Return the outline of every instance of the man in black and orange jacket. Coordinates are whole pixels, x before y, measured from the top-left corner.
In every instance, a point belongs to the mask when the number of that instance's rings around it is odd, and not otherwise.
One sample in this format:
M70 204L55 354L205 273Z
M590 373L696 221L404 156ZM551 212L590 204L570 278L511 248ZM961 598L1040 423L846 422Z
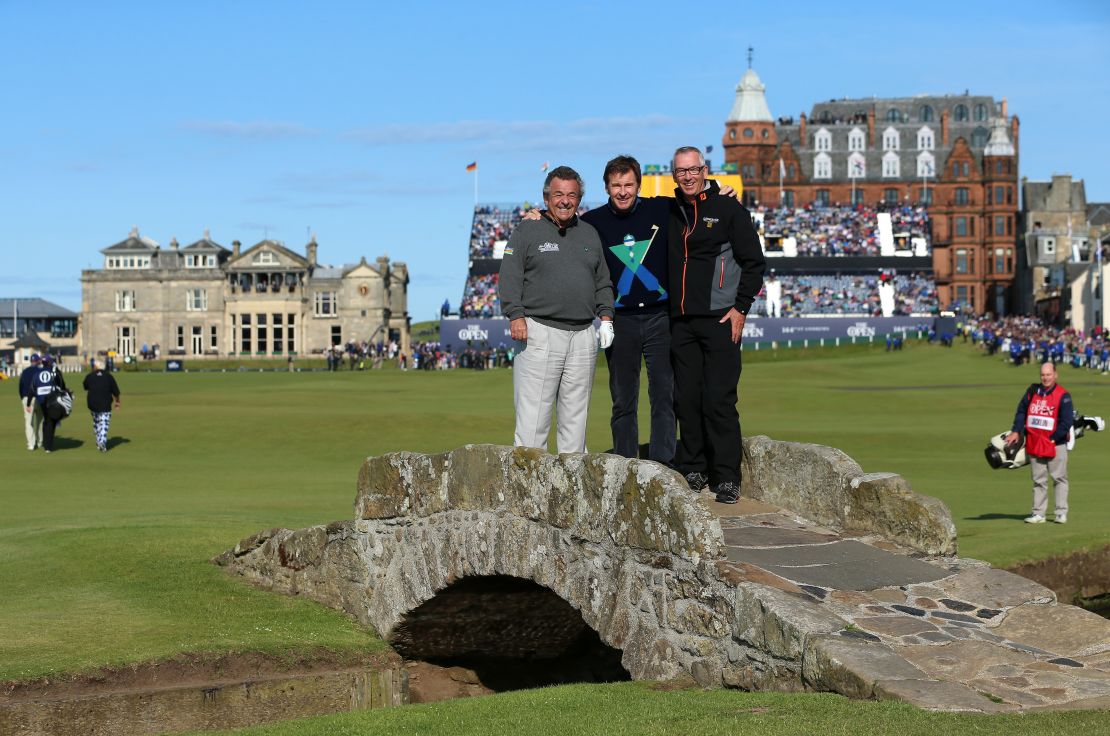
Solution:
M736 404L741 365L740 342L746 317L763 284L766 262L748 210L734 199L720 195L716 182L708 182L704 157L698 148L678 148L672 162L672 175L677 185L670 227L668 267L671 290L671 353L675 377L675 405L679 434L674 464L695 492L709 485L720 503L734 503L739 499L741 444L741 431Z

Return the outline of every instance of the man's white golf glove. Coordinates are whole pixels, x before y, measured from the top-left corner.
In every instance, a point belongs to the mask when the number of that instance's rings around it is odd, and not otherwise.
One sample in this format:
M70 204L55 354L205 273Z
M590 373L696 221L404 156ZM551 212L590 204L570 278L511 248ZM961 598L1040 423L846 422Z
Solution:
M610 347L614 340L615 334L613 321L600 321L599 338L599 344L602 349L606 349Z

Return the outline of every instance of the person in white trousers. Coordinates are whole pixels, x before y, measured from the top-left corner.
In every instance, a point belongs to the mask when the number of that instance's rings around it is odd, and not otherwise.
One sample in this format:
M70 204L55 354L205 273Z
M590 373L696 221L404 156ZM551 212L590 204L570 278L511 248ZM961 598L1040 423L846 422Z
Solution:
M613 342L613 288L596 229L576 217L584 189L581 177L572 168L561 166L550 171L545 181L543 195L546 207L540 220L522 222L515 228L504 252L498 282L502 313L510 319L510 337L524 344L513 361L514 402L516 415L515 446L547 448L552 412L558 408L557 450L561 453L586 451L586 424L598 346L606 348ZM602 320L599 331L592 325L596 316Z

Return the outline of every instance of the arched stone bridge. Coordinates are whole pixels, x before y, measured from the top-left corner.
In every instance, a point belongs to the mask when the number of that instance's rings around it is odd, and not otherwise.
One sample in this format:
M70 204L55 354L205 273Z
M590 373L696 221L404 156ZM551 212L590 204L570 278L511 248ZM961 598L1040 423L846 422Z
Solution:
M698 684L749 689L824 690L862 698L899 698L930 708L987 711L1069 706L1110 707L1110 622L1078 608L1057 604L1051 590L980 562L956 558L955 529L943 503L914 493L899 475L865 473L837 449L754 438L745 441L745 499L731 508L692 495L679 475L655 463L604 455L549 455L533 449L470 445L438 456L399 452L366 460L359 475L354 519L295 531L277 528L248 538L215 560L256 585L321 601L372 627L407 657L557 660L571 651L585 652L602 678L621 668L635 679L693 678Z

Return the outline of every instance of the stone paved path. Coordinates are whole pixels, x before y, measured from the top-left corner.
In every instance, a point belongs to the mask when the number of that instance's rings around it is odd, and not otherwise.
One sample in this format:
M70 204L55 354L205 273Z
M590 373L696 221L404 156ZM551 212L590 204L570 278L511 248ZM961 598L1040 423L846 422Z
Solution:
M729 578L767 584L809 600L848 622L852 638L876 644L873 648L844 647L841 664L863 685L859 696L902 699L926 708L994 712L1055 708L1110 708L1110 621L1083 609L1057 603L1054 592L1036 583L977 561L957 558L917 558L880 537L839 535L775 506L747 499L731 507L709 500L708 505L721 522L727 549Z

